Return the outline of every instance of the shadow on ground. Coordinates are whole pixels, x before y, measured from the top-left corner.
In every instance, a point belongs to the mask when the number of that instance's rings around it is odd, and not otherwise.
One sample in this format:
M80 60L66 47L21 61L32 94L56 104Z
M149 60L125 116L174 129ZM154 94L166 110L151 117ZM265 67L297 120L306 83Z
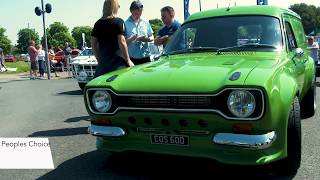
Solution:
M47 137L64 136L70 136L75 135L88 134L87 129L87 127L81 127L77 128L68 128L52 130L42 131L35 132L28 136L29 137Z
M260 167L236 166L222 165L211 160L194 158L178 157L167 156L136 153L129 153L112 155L99 151L92 151L69 160L61 164L52 171L39 178L40 180L53 179L132 179L171 179L175 178L184 179L199 179L203 178L210 179L231 179L281 179L285 180L294 178L295 174L282 177L270 174L268 174L267 170Z
M85 121L90 121L90 116L81 116L79 117L74 117L66 119L64 122L70 123L74 122Z
M83 95L82 91L80 90L72 90L74 91L69 91L57 93L57 95Z

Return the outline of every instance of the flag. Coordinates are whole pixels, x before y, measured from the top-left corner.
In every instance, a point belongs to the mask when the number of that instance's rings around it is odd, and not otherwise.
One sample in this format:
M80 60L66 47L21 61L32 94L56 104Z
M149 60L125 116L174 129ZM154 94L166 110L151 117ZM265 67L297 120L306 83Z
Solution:
M190 16L189 9L189 0L184 0L184 20L185 20Z
M257 5L268 5L268 0L257 0Z

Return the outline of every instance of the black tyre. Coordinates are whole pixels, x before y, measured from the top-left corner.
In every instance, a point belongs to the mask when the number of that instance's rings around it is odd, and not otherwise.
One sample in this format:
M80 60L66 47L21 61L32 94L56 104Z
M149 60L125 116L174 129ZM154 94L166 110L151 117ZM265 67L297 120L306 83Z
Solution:
M78 84L82 91L83 91L86 85L86 83L78 83Z
M289 174L294 173L299 169L301 161L301 124L300 111L300 107L299 102L297 97L296 96L292 105L291 104L291 109L289 115L287 131L287 152L288 156L287 157L276 164L276 172L280 174Z
M316 88L315 83L312 83L312 85L301 102L301 118L305 119L306 118L310 118L310 117L314 116L316 109Z

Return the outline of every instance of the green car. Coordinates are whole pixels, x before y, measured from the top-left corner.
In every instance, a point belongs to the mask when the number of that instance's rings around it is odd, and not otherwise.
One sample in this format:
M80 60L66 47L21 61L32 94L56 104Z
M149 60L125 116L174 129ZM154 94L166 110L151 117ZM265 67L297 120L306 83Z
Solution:
M223 8L200 12L192 15L186 20L178 31L172 36L163 53L157 61L108 73L89 82L85 88L85 93L84 97L87 110L91 117L91 124L88 129L89 133L97 137L97 148L113 153L128 151L136 151L163 154L209 158L227 164L250 165L259 165L275 163L282 172L294 172L299 168L301 157L301 126L300 117L305 118L313 116L315 112L315 69L313 61L307 50L306 38L300 17L292 11L270 6L252 6L242 7Z

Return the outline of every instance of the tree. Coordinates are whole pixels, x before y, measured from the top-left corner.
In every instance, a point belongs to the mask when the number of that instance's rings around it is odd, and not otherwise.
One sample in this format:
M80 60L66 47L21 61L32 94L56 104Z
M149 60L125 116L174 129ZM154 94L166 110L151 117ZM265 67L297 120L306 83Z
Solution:
M70 46L74 47L76 46L76 42L69 32L68 29L63 23L59 22L53 22L55 23L51 24L47 30L48 34L47 32L48 45L50 46L51 45L57 48L58 47L59 47L63 48L66 42L67 42L71 45ZM42 37L42 42L44 42L44 37Z
M82 37L82 33L86 34L85 35L85 40L87 44L88 47L91 47L91 37L92 27L88 26L76 26L78 27L74 27L71 33L72 33L72 37L76 40L77 46L80 49L81 48L83 44L82 44L83 42Z
M302 19L302 23L304 27L304 29L306 33L307 34L311 33L314 29L320 26L320 10L319 6L317 9L316 7L312 5L308 5L304 3L299 3L301 4L295 4L289 7L289 9L293 10L295 12L300 15Z
M9 53L11 49L11 42L7 36L5 35L6 29L5 29L1 27L0 28L0 48L2 48L3 49L5 54Z
M17 52L20 53L25 53L27 52L28 42L30 40L34 40L37 44L39 41L39 36L35 29L23 28L25 29L20 29L18 33L18 38L16 48L17 46Z
M162 21L159 19L153 19L149 20L149 22L154 32L154 36L157 36L159 29L164 25Z
M59 47L63 48L64 47L66 42L68 42L69 43L71 47L75 47L76 42L75 42L74 38L69 34L71 33L60 32L62 33L57 33L52 36L49 44L53 46L54 47Z

